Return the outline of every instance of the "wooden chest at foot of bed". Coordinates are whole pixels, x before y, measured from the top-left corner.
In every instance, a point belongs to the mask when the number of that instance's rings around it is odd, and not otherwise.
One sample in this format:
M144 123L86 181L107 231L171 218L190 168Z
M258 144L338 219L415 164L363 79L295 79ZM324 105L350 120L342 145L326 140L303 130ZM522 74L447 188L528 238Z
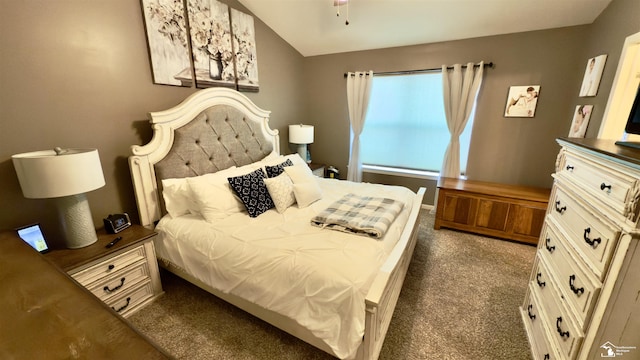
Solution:
M434 228L439 229L443 227L533 244L537 244L541 229L543 224L551 189L501 184L450 178L441 178L438 183L438 196Z

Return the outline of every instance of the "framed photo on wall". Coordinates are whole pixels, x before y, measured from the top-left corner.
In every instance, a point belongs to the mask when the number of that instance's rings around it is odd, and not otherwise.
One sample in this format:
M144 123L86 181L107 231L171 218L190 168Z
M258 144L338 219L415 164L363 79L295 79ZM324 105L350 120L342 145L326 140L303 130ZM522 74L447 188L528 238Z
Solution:
M527 85L525 86L511 86L508 93L504 116L507 117L534 117L540 90L540 85Z
M585 97L596 96L607 57L606 53L589 59L586 66L585 72L580 90L579 97Z
M594 105L578 105L575 110L571 126L568 137L584 138L592 111Z

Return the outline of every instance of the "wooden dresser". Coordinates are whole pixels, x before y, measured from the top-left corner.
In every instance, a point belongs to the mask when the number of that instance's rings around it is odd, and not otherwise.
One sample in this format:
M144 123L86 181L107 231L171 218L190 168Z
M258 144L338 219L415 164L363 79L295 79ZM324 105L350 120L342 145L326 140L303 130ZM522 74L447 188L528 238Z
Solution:
M524 304L520 309L534 359L591 359L611 357L626 359L640 359L640 250L639 244L640 151L615 145L614 141L593 139L558 139L561 149L557 158L554 184Z
M123 318L87 290L76 283L73 279L24 242L13 232L0 232L0 279L2 286L0 293L0 359L171 359L169 355L131 327Z
M438 182L438 200L434 225L435 230L443 227L460 230L533 244L537 244L544 219L550 192L548 189L450 178L441 178Z

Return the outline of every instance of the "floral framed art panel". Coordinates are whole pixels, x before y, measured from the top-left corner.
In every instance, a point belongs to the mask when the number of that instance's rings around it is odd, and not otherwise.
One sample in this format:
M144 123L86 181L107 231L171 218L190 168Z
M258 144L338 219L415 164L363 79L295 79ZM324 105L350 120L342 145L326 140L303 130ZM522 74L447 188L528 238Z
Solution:
M233 42L233 47L235 55L236 77L237 78L238 90L251 91L259 91L258 72L257 55L255 39L254 17L231 8L231 15Z
M153 82L162 85L191 86L193 82L191 67L191 58L189 52L188 35L183 0L142 0L143 13L152 70Z
M229 10L229 6L215 0L188 0L188 10L191 41L196 87L201 88L220 86L236 88L236 81L234 65L234 55L232 43Z

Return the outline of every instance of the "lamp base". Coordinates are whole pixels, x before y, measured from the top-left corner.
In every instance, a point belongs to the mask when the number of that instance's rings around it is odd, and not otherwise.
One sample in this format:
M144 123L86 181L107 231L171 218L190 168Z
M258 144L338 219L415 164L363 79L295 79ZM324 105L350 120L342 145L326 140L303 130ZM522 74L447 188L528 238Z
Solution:
M85 194L75 195L57 198L55 200L58 211L67 248L73 249L82 248L91 245L97 241L97 236L91 214L88 201Z
M306 162L309 163L310 161L308 156L307 145L305 144L297 144L297 152L300 157Z

